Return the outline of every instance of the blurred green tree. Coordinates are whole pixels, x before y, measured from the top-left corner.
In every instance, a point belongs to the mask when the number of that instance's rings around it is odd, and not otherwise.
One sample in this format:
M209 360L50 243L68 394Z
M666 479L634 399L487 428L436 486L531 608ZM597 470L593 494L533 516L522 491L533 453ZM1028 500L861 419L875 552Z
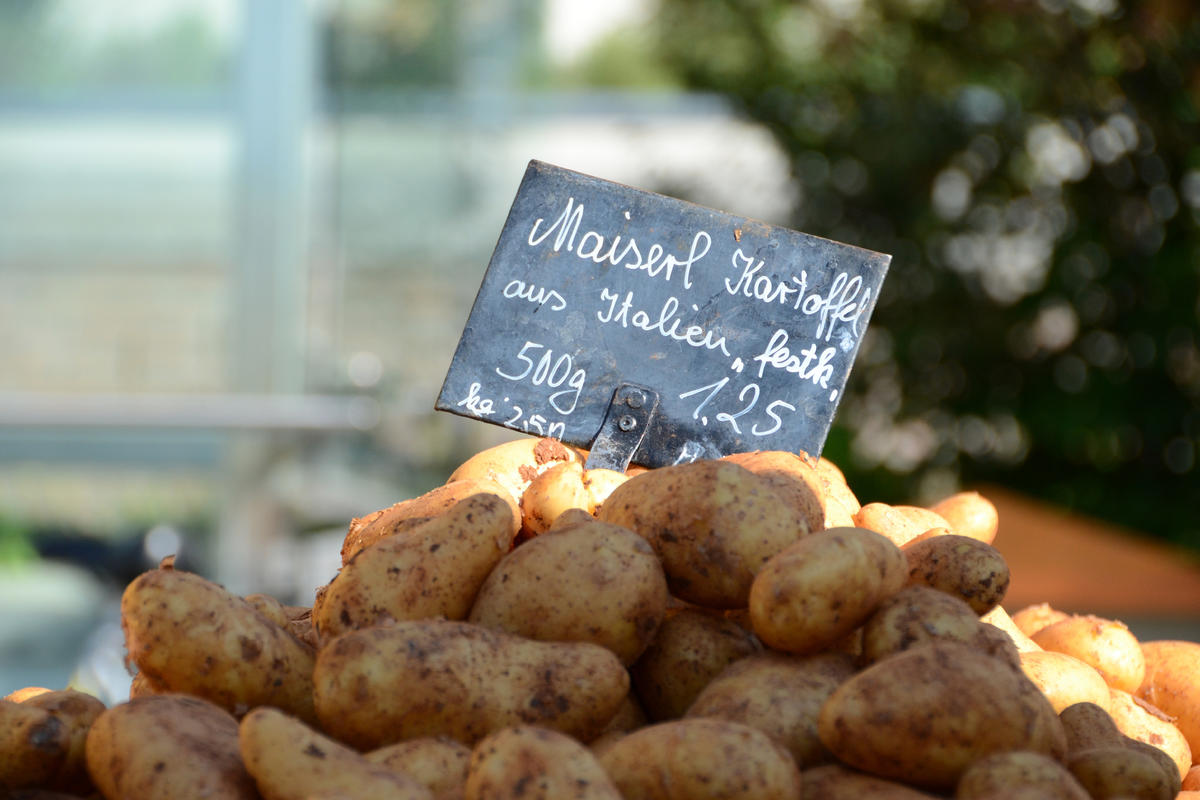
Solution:
M744 114L768 127L788 155L803 198L791 223L800 230L891 253L895 258L825 453L843 465L861 496L895 502L936 499L962 483L993 481L1200 549L1200 336L1200 14L1185 0L660 0L658 54L692 88L727 95Z

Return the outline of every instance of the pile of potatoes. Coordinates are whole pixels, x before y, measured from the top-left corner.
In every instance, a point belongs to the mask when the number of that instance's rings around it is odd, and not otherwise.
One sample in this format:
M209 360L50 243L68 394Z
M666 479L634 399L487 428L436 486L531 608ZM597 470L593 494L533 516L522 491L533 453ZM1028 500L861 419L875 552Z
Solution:
M464 462L438 489L350 522L337 574L306 607L289 607L264 594L241 597L167 562L132 581L121 599L128 660L135 673L130 700L108 707L74 690L25 689L0 701L0 795L15 798L262 798L269 800L512 798L732 799L1025 798L1170 800L1200 795L1200 642L1139 642L1121 622L1034 606L1008 615L1002 606L1009 570L993 542L998 523L995 507L977 493L959 493L930 508L859 502L834 464L789 453L759 452L629 473L584 469L585 454L550 440L525 439L487 450Z

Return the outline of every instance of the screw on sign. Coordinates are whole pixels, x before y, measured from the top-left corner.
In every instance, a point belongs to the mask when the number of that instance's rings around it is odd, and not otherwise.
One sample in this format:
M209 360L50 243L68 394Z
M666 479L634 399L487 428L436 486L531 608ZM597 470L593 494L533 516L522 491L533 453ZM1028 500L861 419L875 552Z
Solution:
M607 454L588 465L622 469L631 461L651 468L752 450L784 450L820 454L892 257L723 212L534 161L528 166L483 278L435 408Z

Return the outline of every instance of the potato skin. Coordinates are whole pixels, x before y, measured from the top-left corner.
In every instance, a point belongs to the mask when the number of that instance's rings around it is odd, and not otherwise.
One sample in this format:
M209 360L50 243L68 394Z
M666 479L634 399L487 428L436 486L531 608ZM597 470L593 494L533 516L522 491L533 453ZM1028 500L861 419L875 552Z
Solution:
M1107 711L1110 704L1109 688L1100 674L1091 666L1068 654L1050 651L1020 653L1021 667L1026 676L1041 690L1058 712L1074 704L1085 702L1092 703Z
M597 521L559 526L519 546L500 560L483 582L468 617L468 621L539 641L587 641L607 647L626 665L633 663L651 642L665 614L668 600L667 581L655 553L643 538L620 526Z
M1175 723L1186 739L1195 759L1200 750L1200 643L1175 640L1159 640L1140 643L1146 665L1144 679L1133 693L1176 719Z
M529 800L622 800L621 794L595 756L575 739L553 730L532 726L514 726L497 731L480 741L472 751L464 792L464 800L498 800L502 798Z
M98 717L89 730L86 745L88 770L96 787L105 798L137 798L141 800L182 800L201 797L228 800L257 800L259 794L251 777L244 767L238 749L238 723L226 710L198 697L170 694L138 698L109 708Z
M955 800L997 800L1001 798L1014 798L1034 800L1091 800L1089 794L1060 762L1042 753L1023 751L1011 751L991 755L973 762L962 775L955 788Z
M1006 634L1014 644L1019 652L1027 652L1040 651L1044 649L1037 644L1016 625L1003 607L998 605L990 611L980 617L981 621L991 624Z
M497 729L519 724L533 724L558 730L586 742L598 735L620 707L629 689L629 674L611 650L588 643L536 642L468 623L442 620L410 621L350 632L331 641L319 652L314 672L315 702L322 729L339 740L364 751L410 738L443 735L470 745Z
M450 481L419 496L399 502L389 507L352 520L341 551L342 563L348 562L357 552L382 539L405 530L448 511L459 502L475 494L492 494L505 500L512 512L511 522L514 538L520 528L521 512L518 502L507 488L493 480L481 479L465 479Z
M797 763L806 767L829 762L833 758L817 736L817 721L822 705L839 685L852 676L856 670L853 657L846 653L830 652L803 657L767 652L747 657L731 664L703 689L684 716L717 718L749 725L763 731L787 748Z
M733 620L697 608L685 608L668 613L651 644L630 670L635 693L649 719L658 722L681 718L702 689L729 665L738 660L761 650L761 645L751 633Z
M364 753L364 757L370 762L407 775L423 785L433 794L433 800L461 800L466 780L471 749L457 741L444 737L423 737L403 741Z
M982 615L999 605L1008 589L1011 577L1007 563L1000 552L987 543L965 536L946 534L914 543L904 548L909 568L909 583L928 586L964 600L978 615Z
M599 511L598 519L629 528L649 542L662 562L672 594L685 601L710 608L731 609L745 606L753 577L772 556L808 533L803 519L779 495L770 483L731 461L705 460L647 471L630 479L615 489Z
M355 554L323 592L313 608L314 623L322 641L352 629L369 627L393 620L412 620L439 617L454 620L465 620L482 584L492 569L513 546L513 513L503 498L492 494L475 494L463 499L442 514L403 532L386 537Z
M127 586L121 600L122 623L129 659L161 691L186 693L209 700L238 716L259 705L275 706L310 722L315 719L312 702L313 651L256 610L251 604L201 576L171 569L156 569L142 574Z
M1136 691L1141 684L1145 673L1145 661L1139 642L1122 622L1091 615L1072 615L1067 618L1051 624L1035 632L1030 638L1042 648L1071 655L1095 668L1109 686L1132 692Z
M935 642L899 653L856 674L837 689L823 707L818 720L818 733L823 743L841 762L875 775L937 790L950 790L968 765L980 757L1007 750L1026 749L1060 758L1066 747L1064 729L1049 702L1024 675L1002 660L979 653L970 645L949 641Z
M432 800L433 795L426 787L412 778L367 760L357 752L313 730L297 719L272 708L261 707L243 717L238 730L239 751L246 769L253 778L264 800L304 800L312 796L368 797L392 800Z
M727 800L794 800L802 796L800 772L788 752L764 733L752 727L724 720L697 718L660 723L635 731L607 748L600 756L601 763L619 789L624 800L704 800L708 798Z
M802 539L771 558L754 578L749 597L749 610L754 631L766 645L781 651L803 654L824 650L862 624L884 599L899 590L907 580L908 567L903 553L883 535L861 528L834 528Z

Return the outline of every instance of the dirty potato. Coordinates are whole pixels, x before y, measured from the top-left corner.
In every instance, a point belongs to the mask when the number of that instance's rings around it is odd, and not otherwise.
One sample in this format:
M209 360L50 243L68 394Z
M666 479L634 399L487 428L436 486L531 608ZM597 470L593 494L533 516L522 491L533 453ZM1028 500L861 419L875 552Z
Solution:
M369 627L393 620L412 620L439 617L454 620L465 619L483 582L494 567L512 548L512 512L502 498L489 494L474 494L459 502L446 512L402 533L392 535L358 552L342 569L313 606L314 624L323 640L353 629Z
M313 651L243 599L201 576L171 569L156 569L142 574L127 586L121 600L122 623L129 659L160 691L185 693L204 698L239 716L259 705L272 705L311 722L315 717L312 704Z
M649 645L666 612L668 593L666 579L657 557L645 540L621 526L596 521L558 527L521 545L502 558L483 583L468 617L468 621L530 639L545 641L586 641L609 648L626 665L633 663Z
M389 507L352 520L341 551L342 563L346 563L360 550L384 538L405 530L448 511L459 502L475 494L491 494L503 499L512 511L511 523L514 538L520 527L521 514L518 501L509 490L494 480L472 478L460 480L452 480L421 495L397 503Z
M761 649L761 645L751 633L734 621L700 609L686 608L667 614L651 644L630 670L635 693L650 720L658 721L674 720L682 716L703 688L730 664Z
M960 598L923 585L910 585L883 600L862 626L861 664L869 665L908 649L933 641L953 640L974 645L984 651L991 645L974 610ZM1014 646L1009 657L1015 663L1017 657Z
M499 730L480 741L472 750L464 791L464 800L498 800L505 797L514 800L623 800L622 795L593 753L576 740L554 730L533 726L515 726Z
M1092 800L1086 790L1059 761L1042 753L1016 750L994 754L975 761L964 772L956 786L955 800L1000 800L1005 797L1014 800Z
M661 559L672 595L693 604L720 609L744 607L755 575L770 557L807 534L806 522L780 496L770 483L744 468L728 461L706 460L652 470L633 477L615 489L597 515L600 520L627 527L647 540Z
M746 657L729 665L701 691L686 713L687 718L703 717L723 719L748 725L763 731L789 750L798 765L811 766L831 761L832 757L817 735L817 721L821 707L837 687L856 672L854 658L847 653L829 652L805 657L767 652Z
M950 790L971 762L993 753L1022 748L1060 758L1066 751L1064 728L1049 702L1026 677L1003 660L982 654L970 645L949 641L929 643L900 653L863 670L839 686L823 706L817 723L820 740L843 763L875 775L934 790Z
M220 798L224 800L257 800L260 796L251 777L244 768L238 748L238 723L226 710L198 697L173 694L142 697L109 708L96 719L88 733L86 747L88 770L98 791L106 798L137 798L141 800L178 800L182 798Z
M468 745L501 728L519 724L533 724L558 730L586 742L598 735L620 707L629 689L629 673L609 649L589 643L537 642L464 622L425 619L348 632L326 644L318 654L314 674L316 708L323 731L363 751L422 736L448 736Z
M48 789L85 794L90 792L92 784L87 772L85 749L87 735L92 724L106 708L104 703L90 694L70 689L51 691L40 691L33 695L26 694L21 702L24 706L42 709L61 721L67 729L67 749L52 778L41 785Z
M695 718L655 724L629 734L606 749L600 756L600 762L619 789L624 800L708 800L794 800L801 796L801 774L787 750L758 729L726 720Z
M403 741L364 753L364 757L370 762L407 775L423 785L433 794L433 800L462 800L471 750L461 743L447 737L421 737Z
M789 546L768 560L754 579L749 596L750 616L755 633L766 645L781 651L806 654L824 650L862 624L884 599L898 591L907 582L908 566L902 551L882 535L862 528L836 528L808 536Z
M999 605L1008 589L1011 577L1007 563L1000 552L987 543L968 537L950 534L932 537L909 545L904 548L909 568L909 583L928 586L959 598L968 603L977 615L982 615Z
M252 711L240 722L238 737L240 754L246 769L253 778L264 800L304 800L313 796L367 797L394 800L432 800L432 794L427 788L412 778L367 760L359 753L315 731L299 720L275 709L263 707Z

